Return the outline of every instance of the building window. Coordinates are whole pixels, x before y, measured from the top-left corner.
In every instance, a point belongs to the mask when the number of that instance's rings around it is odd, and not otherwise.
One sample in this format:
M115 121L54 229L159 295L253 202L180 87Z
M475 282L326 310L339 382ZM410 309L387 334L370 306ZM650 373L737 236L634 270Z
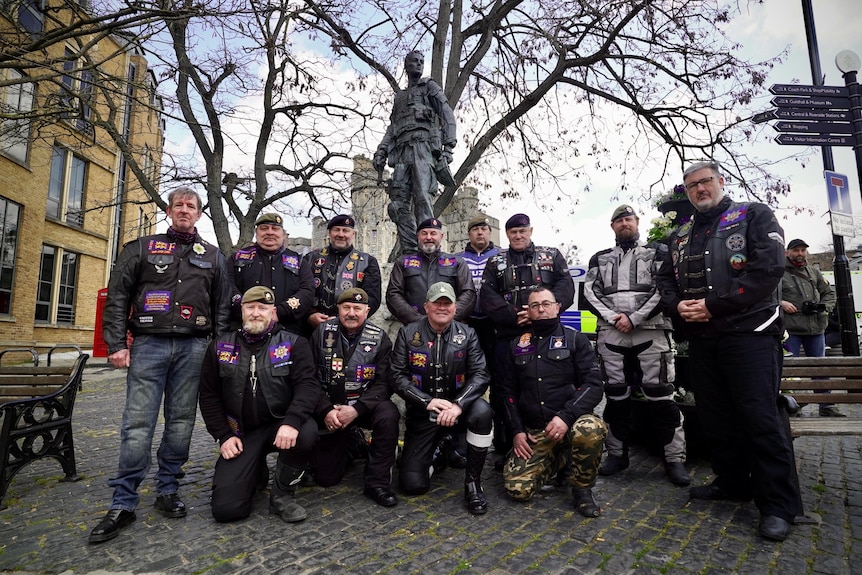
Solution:
M26 162L29 148L30 136L30 120L25 116L32 110L34 91L34 85L24 80L25 76L17 70L7 70L7 85L3 90L2 105L2 112L10 117L0 122L0 149L4 154L21 162Z
M51 246L43 245L37 291L35 322L42 323L75 324L75 296L78 273L79 256L75 253Z
M84 192L87 168L87 162L61 147L54 145L51 167L46 213L48 217L65 222L70 225L82 228L84 221Z
M63 116L71 121L78 130L90 134L94 131L91 121L92 111L90 106L93 92L93 72L85 68L84 60L76 58L74 50L66 47L63 65L62 85L60 98L66 111Z
M15 262L18 239L18 231L21 205L0 197L0 314L7 315L11 313L11 302Z
M139 208L139 219L138 223L137 236L140 237L145 236L150 234L151 224L151 218L143 208Z
M44 0L20 0L18 7L18 23L22 28L33 35L37 35L42 33L44 24Z

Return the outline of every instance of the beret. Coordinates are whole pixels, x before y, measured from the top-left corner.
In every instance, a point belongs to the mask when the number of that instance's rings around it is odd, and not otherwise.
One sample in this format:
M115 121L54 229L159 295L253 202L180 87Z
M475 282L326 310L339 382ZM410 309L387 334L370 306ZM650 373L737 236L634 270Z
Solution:
M472 228L480 226L486 226L490 227L489 218L483 215L479 215L468 221L467 229L469 232Z
M420 223L417 227L417 231L424 229L432 228L442 230L442 224L439 219L435 218L428 218Z
M328 222L327 227L327 231L335 226L355 228L355 220L352 216L344 214L340 214L335 216Z
M275 305L275 297L273 292L269 288L262 286L254 286L245 292L242 297L241 303L243 304L253 302L261 302L266 304Z
M611 219L611 223L622 217L631 216L637 217L635 211L631 206L627 205L621 205L615 209L613 213Z
M266 213L259 216L255 222L255 226L258 226L262 224L270 224L274 225L283 226L283 220L281 216L275 213Z
M512 216L506 221L505 228L507 230L514 228L526 227L530 227L530 218L525 214L519 213Z
M360 288L350 288L341 293L337 300L337 304L341 304L346 302L355 303L369 304L369 298L366 292Z

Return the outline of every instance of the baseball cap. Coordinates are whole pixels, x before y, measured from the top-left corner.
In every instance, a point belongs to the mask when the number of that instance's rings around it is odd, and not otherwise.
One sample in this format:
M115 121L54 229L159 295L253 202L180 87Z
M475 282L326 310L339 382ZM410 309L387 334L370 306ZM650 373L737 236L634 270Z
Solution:
M437 282L428 289L426 296L426 300L430 302L435 302L444 297L449 299L450 301L455 302L456 298L453 287L448 282Z

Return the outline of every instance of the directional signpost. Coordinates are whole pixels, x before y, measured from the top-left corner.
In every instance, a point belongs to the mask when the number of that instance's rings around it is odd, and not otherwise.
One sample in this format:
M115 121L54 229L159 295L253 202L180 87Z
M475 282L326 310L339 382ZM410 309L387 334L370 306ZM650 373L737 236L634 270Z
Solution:
M761 123L779 119L773 126L775 130L782 133L775 138L776 142L782 145L828 146L855 146L855 140L851 120L849 89L845 86L826 86L783 84L773 84L769 90L775 97L770 101L776 108L758 113L751 118L754 123Z

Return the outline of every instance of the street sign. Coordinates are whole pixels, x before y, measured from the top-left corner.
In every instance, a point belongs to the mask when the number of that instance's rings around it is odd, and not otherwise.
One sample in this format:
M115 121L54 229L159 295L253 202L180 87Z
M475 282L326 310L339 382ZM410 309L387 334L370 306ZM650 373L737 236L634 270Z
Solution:
M852 211L849 188L849 181L848 176L829 170L825 170L824 175L827 191L830 212L851 215Z
M845 214L833 213L831 215L831 222L833 235L847 237L854 237L856 234L853 217Z
M773 125L774 129L780 132L797 132L809 134L852 134L853 130L851 124L847 123L814 122L792 121L780 121Z
M774 84L768 90L774 95L799 96L826 96L849 97L849 89L845 86L821 86L807 85L785 84Z
M817 120L844 121L848 122L852 120L852 116L849 111L837 110L824 110L789 108L782 108L771 111L778 119L791 120Z
M758 113L751 117L751 121L756 124L765 122L776 119L775 110L768 110L763 112Z
M794 107L817 108L836 108L849 110L850 106L850 102L849 98L835 97L805 97L783 96L777 96L770 101L773 105L779 107Z
M774 140L780 144L787 145L831 146L852 146L855 144L853 136L827 135L805 134L780 134Z

